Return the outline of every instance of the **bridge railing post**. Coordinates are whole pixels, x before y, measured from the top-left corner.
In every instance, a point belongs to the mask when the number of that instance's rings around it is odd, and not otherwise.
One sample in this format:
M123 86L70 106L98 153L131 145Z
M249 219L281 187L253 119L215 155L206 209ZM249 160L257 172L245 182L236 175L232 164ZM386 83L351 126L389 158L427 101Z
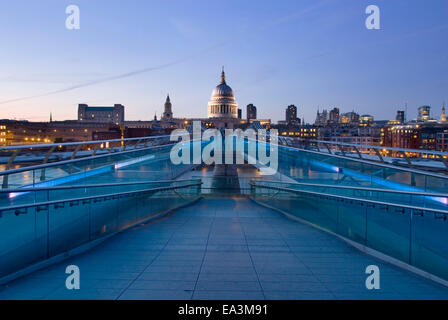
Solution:
M9 170L11 168L15 158L16 158L19 153L20 153L21 149L16 149L9 159L6 167L5 170ZM9 180L9 174L8 176L7 174L3 176L3 180L2 187L4 189L8 188Z

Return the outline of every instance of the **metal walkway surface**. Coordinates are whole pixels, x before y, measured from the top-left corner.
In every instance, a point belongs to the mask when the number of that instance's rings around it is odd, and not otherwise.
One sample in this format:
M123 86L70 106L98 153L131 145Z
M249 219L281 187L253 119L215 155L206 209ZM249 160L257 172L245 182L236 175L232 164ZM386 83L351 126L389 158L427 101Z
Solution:
M0 288L0 299L448 299L448 289L430 281L364 254L331 235L309 226L290 220L278 212L262 207L247 199L234 198L230 199L205 199L146 225L141 225L116 235L88 252L29 275ZM371 264L378 265L381 273L381 290L367 290L365 286L365 268ZM65 268L69 265L77 265L80 269L80 290L68 290L65 286Z

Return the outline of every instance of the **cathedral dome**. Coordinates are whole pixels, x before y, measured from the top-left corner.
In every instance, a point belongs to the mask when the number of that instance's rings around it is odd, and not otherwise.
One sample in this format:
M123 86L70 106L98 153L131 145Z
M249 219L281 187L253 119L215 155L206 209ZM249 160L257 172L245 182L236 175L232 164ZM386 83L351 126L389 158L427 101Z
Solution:
M211 97L212 100L218 98L222 98L222 97L235 99L234 98L234 96L232 88L225 83L221 83L223 84L219 84L213 91Z
M213 117L238 118L238 105L236 102L233 91L231 87L227 85L225 78L225 73L223 68L221 75L221 80L219 85L215 87L212 93L210 101L208 105L208 116Z

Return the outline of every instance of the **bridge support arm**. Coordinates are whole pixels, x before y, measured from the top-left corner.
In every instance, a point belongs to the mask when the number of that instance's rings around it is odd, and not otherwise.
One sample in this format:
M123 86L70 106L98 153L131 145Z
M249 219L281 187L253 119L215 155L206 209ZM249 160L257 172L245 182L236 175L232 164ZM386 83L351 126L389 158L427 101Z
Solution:
M56 148L56 146L52 146L54 147L51 147L49 151L48 151L42 164L46 164L48 162L49 158ZM45 169L44 167L41 171L41 173L40 180L43 181L45 180Z
M384 163L384 160L382 156L381 155L381 154L378 149L374 148L376 154L382 163Z
M363 158L359 150L356 146L353 147L354 149L357 153L359 158L362 159L363 159Z
M75 149L70 159L72 160L75 159L76 155L83 145L84 144L79 144Z
M9 170L11 167L14 161L14 160L17 156L20 153L21 149L16 149L9 159L5 170ZM2 188L6 189L7 187L8 189L8 183L9 177L8 175L4 175L3 178Z
M404 151L400 151L400 152L404 157L406 161L408 164L409 165L411 166L412 164L410 160Z

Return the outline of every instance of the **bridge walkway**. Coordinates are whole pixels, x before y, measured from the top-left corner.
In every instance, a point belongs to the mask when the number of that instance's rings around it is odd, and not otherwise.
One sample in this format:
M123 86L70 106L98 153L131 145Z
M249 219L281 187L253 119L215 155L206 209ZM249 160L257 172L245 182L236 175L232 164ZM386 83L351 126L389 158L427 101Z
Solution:
M448 289L437 284L362 253L334 236L309 226L291 220L277 212L258 205L245 198L203 199L190 206L178 210L169 215L145 225L138 226L116 235L89 251L0 287L0 299L209 299L448 299ZM372 264L377 265L381 273L381 290L367 290L365 286L365 267ZM71 264L79 266L81 275L80 290L67 290L65 286L65 268Z

